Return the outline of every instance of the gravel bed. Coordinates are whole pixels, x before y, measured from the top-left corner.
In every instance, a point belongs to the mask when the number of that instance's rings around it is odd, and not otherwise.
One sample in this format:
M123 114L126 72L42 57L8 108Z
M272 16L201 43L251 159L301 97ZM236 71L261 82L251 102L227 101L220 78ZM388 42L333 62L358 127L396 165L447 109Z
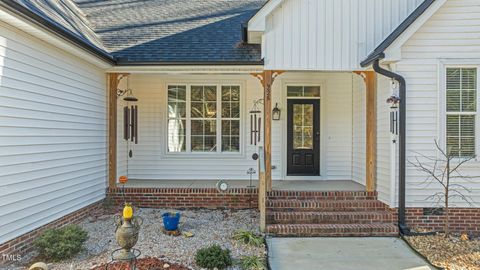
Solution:
M458 235L453 235L447 238L446 239L442 233L437 235L423 236L413 236L405 237L406 239L411 245L415 249L429 260L434 265L449 270L480 270L480 239L461 239Z
M167 236L160 231L163 226L161 214L172 209L152 209L142 208L137 210L136 214L144 219L136 248L140 249L142 253L141 257L159 257L166 261L183 265L195 270L200 268L194 264L194 256L197 249L214 244L218 244L225 248L229 248L234 261L246 255L266 256L265 247L254 247L239 243L232 239L232 234L239 229L243 229L259 233L258 228L259 221L257 212L253 210L187 210L181 211L182 216L180 228L181 232L191 232L195 236L188 238L181 236ZM91 218L78 225L88 231L89 238L85 245L85 250L71 260L58 263L49 264L50 270L89 269L109 261L111 251L117 248L114 233L115 228L113 215L104 215L97 218ZM240 269L237 265L228 269ZM34 257L34 253L29 256Z

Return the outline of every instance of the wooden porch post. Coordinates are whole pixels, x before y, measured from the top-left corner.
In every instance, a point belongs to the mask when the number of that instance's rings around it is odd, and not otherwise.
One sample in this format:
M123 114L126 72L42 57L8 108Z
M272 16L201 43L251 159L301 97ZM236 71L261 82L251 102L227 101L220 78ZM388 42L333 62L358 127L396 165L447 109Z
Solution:
M359 72L355 72L363 77L366 87L366 191L375 191L376 181L376 158L377 136L377 123L376 106L377 96L376 73L372 71L363 71Z
M108 162L108 187L116 187L116 174L117 166L116 162L117 156L117 90L121 79L128 75L128 74L112 73L107 75L108 80L108 92L107 90L108 98Z
M265 169L265 175L266 191L272 191L272 178L271 149L271 135L272 109L271 96L272 86L274 81L277 76L283 73L283 71L264 70L263 73L257 73L251 74L260 79L261 82L264 89L264 147Z

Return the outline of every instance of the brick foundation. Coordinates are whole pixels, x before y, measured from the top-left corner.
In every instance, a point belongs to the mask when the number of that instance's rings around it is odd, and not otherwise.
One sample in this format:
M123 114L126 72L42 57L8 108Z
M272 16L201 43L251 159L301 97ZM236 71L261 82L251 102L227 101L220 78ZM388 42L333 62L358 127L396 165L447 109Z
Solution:
M243 209L256 208L258 205L258 200L257 189L243 188L233 188L224 193L220 193L217 189L213 188L131 188L127 187L125 190L125 197L127 202L130 202L137 207L156 208L172 208L185 209L189 208L228 209ZM107 197L117 205L122 204L124 200L122 194L122 188L118 187L116 188L109 188L107 191Z
M480 235L480 208L450 208L450 230L454 232L466 232ZM406 208L406 221L408 226L413 229L423 229L428 230L443 231L443 228L445 220L445 215L442 213L424 214L424 208Z
M32 243L44 230L52 228L58 228L69 224L73 224L78 223L83 220L87 217L93 212L101 209L103 200L96 202L64 216L58 219L29 232L7 242L0 244L0 266L4 263L8 263L8 261L3 261L4 256L12 256L23 255L33 250L33 246Z

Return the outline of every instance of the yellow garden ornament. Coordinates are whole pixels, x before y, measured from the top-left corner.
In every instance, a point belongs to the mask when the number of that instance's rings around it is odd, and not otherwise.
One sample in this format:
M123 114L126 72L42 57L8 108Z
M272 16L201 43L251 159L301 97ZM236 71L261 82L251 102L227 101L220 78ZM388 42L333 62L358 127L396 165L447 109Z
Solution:
M132 219L133 215L133 209L131 205L127 203L126 203L123 209L123 217L125 220L129 220Z

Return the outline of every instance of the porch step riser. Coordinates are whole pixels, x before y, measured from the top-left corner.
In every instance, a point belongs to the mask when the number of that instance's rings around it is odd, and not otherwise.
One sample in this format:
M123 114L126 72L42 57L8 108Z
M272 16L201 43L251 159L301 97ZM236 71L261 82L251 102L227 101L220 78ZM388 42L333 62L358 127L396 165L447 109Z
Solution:
M393 216L387 212L376 212L356 213L342 212L338 213L332 212L271 212L267 214L267 224L364 224L385 223L389 223L393 222Z
M364 211L362 212L371 211L385 211L385 205L379 201L373 200L354 201L350 200L336 201L329 201L307 200L268 200L267 203L267 211L273 211L296 212L300 211L317 212L355 212Z
M267 225L267 233L279 236L311 237L318 236L327 237L327 236L331 237L336 236L340 237L357 236L398 236L398 230L395 225L391 224L354 224L350 225L338 224L331 224L327 225L321 224L291 224L285 225L283 224Z
M323 201L328 200L377 200L377 193L375 192L355 191L357 192L339 191L322 192L318 191L272 191L267 194L268 200L319 200Z

